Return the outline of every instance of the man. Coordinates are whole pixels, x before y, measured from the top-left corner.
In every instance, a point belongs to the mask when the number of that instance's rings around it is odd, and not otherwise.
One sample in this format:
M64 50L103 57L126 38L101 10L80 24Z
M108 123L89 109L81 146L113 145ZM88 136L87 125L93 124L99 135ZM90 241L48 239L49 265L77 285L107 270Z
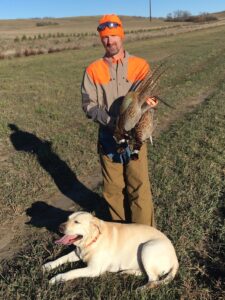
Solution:
M85 72L82 87L82 107L87 116L100 124L99 129L99 152L103 178L103 195L108 204L112 220L139 223L154 226L154 216L152 198L148 174L147 153L147 148L145 143L141 148L138 160L129 160L130 152L128 146L123 154L118 154L116 150L116 144L113 138L113 132L115 128L115 123L119 113L120 104L126 94L136 86L143 80L149 70L149 65L144 59L130 55L124 48L123 44L124 38L124 32L122 23L118 16L114 15L104 15L99 22L98 31L103 45L105 49L105 53L104 57L94 62L88 66ZM149 98L145 100L152 109L158 104L157 100L153 98Z

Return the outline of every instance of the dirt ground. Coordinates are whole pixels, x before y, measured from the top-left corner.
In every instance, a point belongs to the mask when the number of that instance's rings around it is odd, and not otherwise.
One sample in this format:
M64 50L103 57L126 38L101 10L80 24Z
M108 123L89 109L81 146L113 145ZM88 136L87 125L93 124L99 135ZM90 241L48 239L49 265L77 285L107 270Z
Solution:
M79 207L74 200L81 197L85 199L85 192L95 190L102 182L100 167L97 167L90 176L84 178L80 177L74 185L73 189L66 195L62 194L59 190L53 194L43 196L43 202L37 203L28 211L15 213L15 218L12 220L7 220L1 225L0 240L0 260L9 259L23 247L24 241L28 240L32 233L32 231L28 225L32 218L32 224L44 224L47 229L47 224L57 224L60 222L59 215L62 211L67 212L77 210ZM176 109L171 110L170 113L162 118L155 131L154 137L157 138L164 131L168 130L173 123L180 119L186 114L192 112L200 104L206 100L214 91L212 90L206 90L196 98L189 99L181 106L177 106ZM3 150L1 157L1 161L6 155ZM35 215L36 210L41 210L41 213Z

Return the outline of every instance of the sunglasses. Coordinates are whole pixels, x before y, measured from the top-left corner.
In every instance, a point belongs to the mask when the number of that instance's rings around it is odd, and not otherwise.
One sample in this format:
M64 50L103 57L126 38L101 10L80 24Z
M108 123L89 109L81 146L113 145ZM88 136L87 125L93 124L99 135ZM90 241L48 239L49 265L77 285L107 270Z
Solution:
M106 27L111 28L116 28L121 26L121 25L115 22L106 22L101 24L97 27L97 31L100 32L104 30L105 30Z

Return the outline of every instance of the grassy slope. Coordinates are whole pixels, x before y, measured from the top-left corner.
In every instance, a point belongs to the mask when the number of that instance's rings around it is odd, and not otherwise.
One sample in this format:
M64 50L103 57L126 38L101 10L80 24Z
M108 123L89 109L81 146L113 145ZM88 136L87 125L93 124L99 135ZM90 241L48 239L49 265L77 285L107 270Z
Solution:
M25 34L34 34L50 32L88 32L94 32L100 16L96 16L90 17L79 17L61 18L47 19L49 18L41 19L29 19L7 20L0 20L0 33L10 35L13 37L18 36ZM120 16L121 19L126 29L129 30L141 28L148 28L156 26L167 26L170 24L178 24L175 22L165 22L161 19L153 18L151 23L148 18L140 17ZM58 25L43 26L39 26L35 25L39 22L44 22L57 23ZM213 14L220 20L225 18L225 12L221 12Z
M33 36L32 35L41 33L53 33L62 32L66 33L83 32L96 32L96 29L100 16L95 16L91 17L82 17L51 19L46 19L42 20L34 19L8 20L0 20L0 31L3 35L7 35L9 37L14 38L17 36L21 36L24 34ZM157 26L166 26L173 24L175 22L168 23L163 21L159 19L153 19L151 23L150 23L148 18L141 17L137 17L121 16L121 19L126 29L127 30L149 28ZM39 22L55 22L59 25L41 26L35 26Z
M88 175L97 164L96 148L95 144L97 133L95 124L87 121L81 109L80 100L80 84L85 66L102 54L102 49L96 48L77 51L31 58L23 58L10 61L1 61L0 77L1 81L1 118L0 123L1 145L1 155L6 155L6 160L3 161L0 175L1 188L7 209L9 204L17 206L22 203L28 205L44 193L55 189L54 179L58 177L70 181L66 169L58 171L57 164L59 160L64 161L76 175ZM131 52L144 57L151 62L169 54L174 54L169 60L169 68L162 82L161 94L172 104L179 105L178 113L182 107L182 103L189 101L189 99L199 97L204 92L213 88L219 80L224 79L224 45L221 37L224 33L224 28L212 29L205 32L190 33L185 35L127 44L127 48ZM39 146L37 151L15 151L15 147L21 150L17 140L24 131L32 134L39 139ZM159 119L170 115L171 111L162 105L159 109ZM11 123L15 125L21 130L17 134L7 126ZM36 158L44 164L50 165L50 169L44 170ZM16 138L16 144L14 148L9 138ZM45 141L51 142L52 146L46 146ZM52 153L58 154L58 159Z
M222 227L222 201L224 197L223 169L225 164L223 152L225 146L224 133L224 117L225 113L224 100L225 91L224 80L224 44L222 40L224 27L201 32L191 33L185 35L140 42L126 45L129 51L153 61L168 54L175 53L169 60L169 69L167 75L162 81L162 92L172 104L179 105L207 90L214 91L202 105L193 113L188 115L156 140L154 147L150 149L151 171L158 226L170 236L175 243L181 267L177 279L167 287L142 295L142 299L185 299L219 299L222 294L221 280L222 270L222 251L224 246L222 238L224 231ZM0 77L2 82L0 131L1 137L1 154L7 154L2 163L0 174L1 189L3 196L2 212L15 212L20 204L22 210L45 193L55 189L55 184L51 176L38 164L37 156L57 172L57 162L43 142L34 156L28 151L15 151L8 137L13 133L8 127L9 123L17 125L19 129L33 134L39 139L52 142L52 149L77 174L88 175L98 163L95 151L96 126L85 119L80 107L79 86L84 66L101 54L100 48L77 51L39 57L0 62L1 66ZM40 233L21 254L4 266L1 279L3 296L13 300L17 294L19 298L54 299L89 299L92 294L94 299L128 299L138 299L131 289L144 281L130 277L105 276L101 279L86 279L76 281L71 285L48 288L47 277L43 278L40 272L40 266L46 257L56 255L61 251L57 248L53 250L51 244L52 234L45 234L45 239ZM160 106L159 119L171 113L168 109Z
M82 49L86 47L99 46L100 44L96 30L96 25L98 22L99 16L95 17L78 17L74 18L50 19L39 20L35 19L15 20L0 20L0 59L25 56L56 51L65 51L65 49ZM223 13L221 13L218 21L198 24L197 23L183 22L166 22L163 20L153 18L152 22L149 22L149 18L121 16L121 18L126 29L126 36L129 41L145 40L156 36L168 36L183 32L202 30L203 28L220 26L225 24L223 17ZM56 22L56 25L40 26L36 26L37 22L41 22L46 24Z

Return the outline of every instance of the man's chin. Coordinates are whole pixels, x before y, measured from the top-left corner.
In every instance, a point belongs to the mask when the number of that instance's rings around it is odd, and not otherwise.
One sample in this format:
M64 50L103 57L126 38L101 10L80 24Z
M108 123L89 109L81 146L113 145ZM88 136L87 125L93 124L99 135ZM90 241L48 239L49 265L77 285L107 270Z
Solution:
M118 54L118 51L109 51L111 52L107 52L107 56L110 57L112 57Z
M107 49L107 52L108 56L113 56L118 54L119 52L119 50L117 49Z

